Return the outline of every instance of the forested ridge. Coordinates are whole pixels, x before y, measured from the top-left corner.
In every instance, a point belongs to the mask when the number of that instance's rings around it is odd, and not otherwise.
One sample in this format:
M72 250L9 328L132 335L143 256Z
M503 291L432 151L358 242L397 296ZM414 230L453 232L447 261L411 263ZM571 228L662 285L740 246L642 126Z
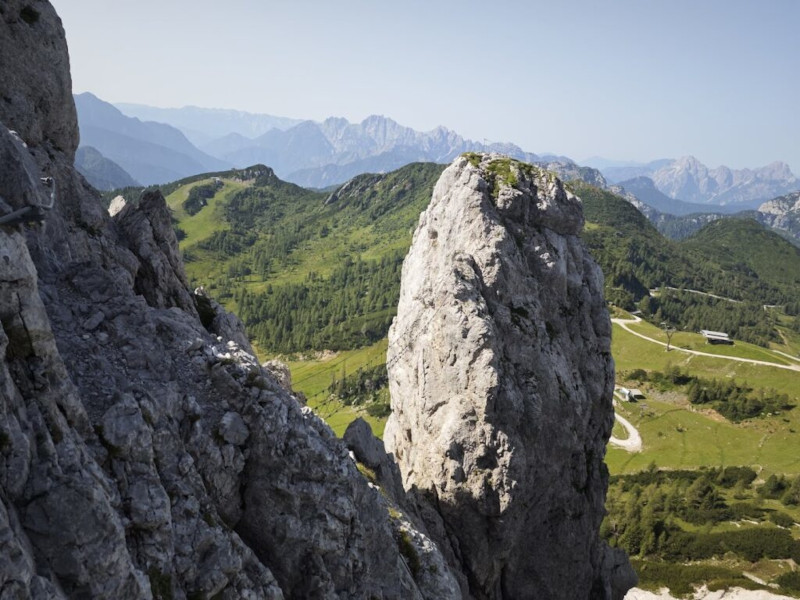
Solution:
M266 167L251 168L257 173L251 185L232 194L217 210L225 224L194 243L181 244L191 280L235 310L261 349L267 352L287 354L317 350L346 350L370 344L385 336L396 310L402 262L420 213L425 209L443 165L413 164L392 173L360 176L331 193L312 191L280 180ZM208 195L208 185L197 179L183 205Z
M754 221L743 219L721 219L708 224L687 240L676 242L663 237L637 209L621 197L580 182L571 182L570 187L582 198L587 226L583 237L604 272L607 300L627 310L642 310L643 316L656 324L666 322L680 329L691 331L706 329L728 332L733 338L763 345L779 339L775 329L776 319L763 305L776 305L789 314L795 314L800 280L800 250ZM693 290L720 296L724 299L682 291Z
M398 298L400 266L420 212L426 207L434 184L444 166L418 163L388 174L361 175L332 192L313 191L282 181L266 166L185 179L184 220L213 209L208 199L222 195L218 181L233 177L250 183L214 206L222 224L201 239L182 243L187 270L195 285L201 285L239 314L262 349L270 354L358 348L381 338L387 331ZM714 329L728 332L735 339L762 344L779 340L775 316L763 306L773 304L791 316L800 312L800 251L757 223L743 219L722 219L709 224L687 240L677 242L664 238L637 209L621 197L576 180L568 185L583 201L587 226L582 236L605 273L607 300L623 308L642 310L644 317L657 324L664 322L684 330ZM182 181L164 186L166 193L180 191ZM682 290L698 290L731 299L723 300ZM799 319L788 320L788 325L800 330ZM179 237L186 236L177 222Z
M195 285L202 285L239 315L264 351L272 353L351 349L366 345L386 334L399 293L399 267L420 212L427 206L433 186L444 166L418 162L388 174L362 174L332 192L311 191L280 180L270 168L258 165L247 169L193 177L161 187L166 194L191 185L184 206L189 217L203 208L220 186L206 181L235 177L253 184L229 196L220 213L225 225L196 243L182 244L188 273ZM800 250L752 220L728 217L708 224L688 239L678 242L663 237L644 215L622 197L575 180L568 185L583 201L587 226L582 236L606 275L605 293L609 302L629 310L641 309L645 318L657 324L665 322L682 330L712 329L728 332L733 338L763 345L779 339L775 318L763 305L774 305L790 316L800 314ZM733 302L682 291L698 290L738 301ZM788 319L788 326L800 331L800 319ZM139 190L128 187L123 193L133 196ZM180 239L185 236L179 222L175 225Z

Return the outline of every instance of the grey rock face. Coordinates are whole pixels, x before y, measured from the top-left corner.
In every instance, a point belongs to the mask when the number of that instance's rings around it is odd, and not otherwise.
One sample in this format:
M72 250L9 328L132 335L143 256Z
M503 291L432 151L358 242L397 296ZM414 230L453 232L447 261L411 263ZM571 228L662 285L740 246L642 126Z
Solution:
M0 164L4 165L0 173L0 187L3 191L0 195L0 217L25 207L46 205L49 200L40 181L41 175L38 167L28 152L23 141L4 127L0 127Z
M370 482L380 490L388 509L393 534L419 586L420 591L425 598L447 599L458 600L470 596L465 578L458 567L450 568L457 563L449 544L437 545L427 527L422 513L428 508L427 521L439 531L444 528L441 519L423 503L419 504L413 494L406 494L403 488L400 472L392 456L386 453L383 442L374 436L368 423L359 417L349 425L344 435L344 440L354 457L368 475Z
M442 545L451 544L475 598L618 598L636 579L624 557L611 556L598 537L608 479L603 459L614 416L611 403L614 371L610 350L611 328L602 293L602 274L578 238L583 223L580 201L564 189L557 177L533 167L488 154L457 159L441 176L428 209L422 215L404 266L398 315L390 330L388 360L392 412L383 438L399 464L405 488L423 495L445 522Z
M292 389L291 373L289 367L281 361L276 359L272 359L262 364L262 367L270 373L275 378L278 383L288 390Z
M184 598L424 598L424 575L414 574L395 536L382 495L361 476L343 443L256 362L239 322L209 300L204 304L189 292L163 197L155 193L109 217L95 191L72 168L72 153L77 142L73 108L62 87L69 79L65 42L55 13L47 2L29 3L39 17L15 1L0 4L0 81L13 83L12 102L0 102L0 196L22 205L36 201L39 174L51 174L58 184L58 201L42 224L0 226L0 591L16 598L101 598L105 599ZM13 139L8 130L19 130L28 147ZM435 545L429 551L444 565ZM26 27L44 27L33 36Z
M2 89L3 97L2 120L18 132L25 142L33 146L40 146L45 140L63 152L68 162L73 159L78 143L78 128L76 112L71 97L71 80L66 42L61 22L52 6L46 2L32 2L21 0L9 0L0 5L0 71L3 75ZM46 96L41 93L44 88L49 92Z
M195 314L195 305L188 291L188 286L166 203L160 191L146 191L137 204L127 204L115 215L115 219L126 239L126 243L138 258L139 266L134 276L134 285L137 292L143 296L151 306L159 308L178 307Z
M123 196L119 195L112 199L108 209L109 215L113 217L121 211L127 204L127 202Z
M538 162L537 164L546 170L554 172L564 181L570 181L577 180L582 181L600 188L607 188L608 184L600 171L591 167L579 166L573 162L563 161L551 161L546 163Z

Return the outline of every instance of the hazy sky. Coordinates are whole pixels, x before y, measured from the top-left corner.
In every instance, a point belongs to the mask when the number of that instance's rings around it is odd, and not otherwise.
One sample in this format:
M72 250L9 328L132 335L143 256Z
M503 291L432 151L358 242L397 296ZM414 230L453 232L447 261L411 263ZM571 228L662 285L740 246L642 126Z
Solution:
M580 160L590 156L642 160L693 154L710 166L753 167L783 159L800 176L800 77L800 0L569 0L563 1L309 0L52 0L64 23L70 48L74 92L90 91L105 100L169 107L191 105L234 109L317 120L340 115L357 122L371 114L381 114L421 131L444 125L471 139L514 142L530 152L555 152Z

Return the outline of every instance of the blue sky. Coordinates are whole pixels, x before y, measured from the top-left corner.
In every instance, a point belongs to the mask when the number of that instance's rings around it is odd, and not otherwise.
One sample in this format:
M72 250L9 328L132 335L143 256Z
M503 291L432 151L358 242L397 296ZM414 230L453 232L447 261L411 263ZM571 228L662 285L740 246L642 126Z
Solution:
M800 9L799 0L622 0L528 1L242 0L52 0L67 30L75 92L90 91L105 100L165 106L198 105L318 120L341 115L355 122L376 113L423 131L444 125L471 139L513 142L532 152L557 152L579 160L595 155L618 159L646 160L692 154L710 166L755 167L783 159L800 175L800 52L797 37Z

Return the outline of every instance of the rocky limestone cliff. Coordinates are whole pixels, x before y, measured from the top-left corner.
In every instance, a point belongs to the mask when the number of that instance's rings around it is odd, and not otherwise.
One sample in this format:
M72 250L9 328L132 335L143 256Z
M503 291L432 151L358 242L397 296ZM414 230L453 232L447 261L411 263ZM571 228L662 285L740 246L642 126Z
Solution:
M41 1L27 2L10 0L0 4L0 71L3 75L0 101L4 121L15 129L28 144L39 145L46 141L64 154L68 161L72 159L78 144L76 109L71 99L71 80L66 41L61 23L49 3ZM41 93L46 88L47 96Z
M427 524L442 546L450 545L458 563L465 572L471 597L483 599L621 598L636 579L625 557L609 550L598 538L608 477L603 459L613 420L612 398L614 367L610 352L611 328L602 293L602 273L578 238L583 222L580 201L551 173L495 155L471 155L457 159L441 176L428 209L422 215L403 269L399 309L389 335L388 363L392 410L383 438L399 464L404 486L435 508L435 518L427 517Z
M349 452L324 423L256 363L237 319L223 313L213 301L189 293L165 201L157 192L109 217L98 195L72 167L78 139L63 29L53 8L46 1L9 0L0 4L0 217L22 209L22 217L0 226L0 594L4 598L175 598L440 598L454 579L436 545L421 546L424 533L408 521L406 539L389 515L385 497L359 473ZM40 209L54 196L53 210ZM40 178L53 177L47 187Z

